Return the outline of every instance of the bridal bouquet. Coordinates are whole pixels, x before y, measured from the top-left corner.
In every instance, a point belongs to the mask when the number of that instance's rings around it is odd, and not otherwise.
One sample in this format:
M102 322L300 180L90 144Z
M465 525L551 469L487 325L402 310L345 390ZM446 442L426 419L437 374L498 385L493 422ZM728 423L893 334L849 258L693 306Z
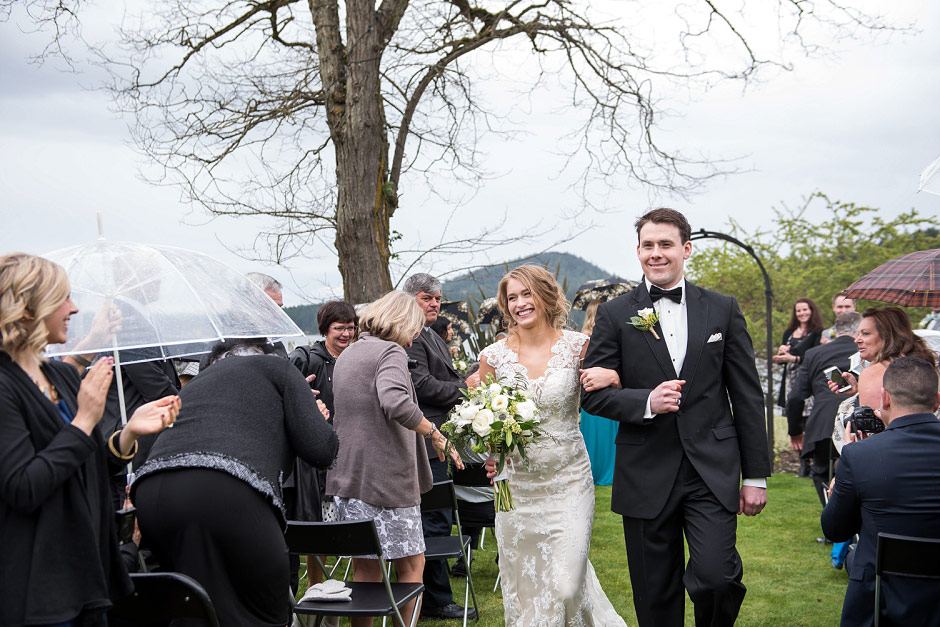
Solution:
M529 398L526 378L520 375L509 384L497 382L491 373L478 387L462 391L465 400L451 411L447 421L441 426L441 430L458 450L469 449L479 453L487 452L497 460L497 474L503 473L507 455L517 449L523 460L527 460L526 447L540 435L540 423L539 412L534 402ZM494 481L495 506L497 513L515 509L508 481Z

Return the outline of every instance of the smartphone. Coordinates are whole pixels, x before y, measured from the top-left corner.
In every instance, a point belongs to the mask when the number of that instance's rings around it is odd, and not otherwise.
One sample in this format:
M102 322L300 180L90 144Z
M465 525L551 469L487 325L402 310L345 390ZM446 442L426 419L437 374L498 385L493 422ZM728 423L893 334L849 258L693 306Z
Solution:
M838 392L841 393L851 390L852 386L846 381L838 367L832 366L824 370L823 373L826 378L834 383L838 386Z

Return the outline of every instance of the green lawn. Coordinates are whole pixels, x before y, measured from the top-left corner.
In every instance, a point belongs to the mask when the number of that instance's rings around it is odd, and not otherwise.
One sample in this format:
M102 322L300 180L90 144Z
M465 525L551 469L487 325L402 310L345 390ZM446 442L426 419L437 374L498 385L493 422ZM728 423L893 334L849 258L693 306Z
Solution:
M809 480L782 473L769 478L769 504L758 517L739 518L738 545L744 564L744 581L748 590L737 624L743 626L826 626L838 624L847 577L844 571L835 571L829 564L830 545L817 543L816 539L821 533L818 522L820 507ZM621 518L610 511L610 487L597 487L595 521L592 542L591 559L600 581L617 610L631 626L636 624L623 539ZM481 614L479 627L495 627L504 625L500 592L492 592L498 571L495 561L496 547L492 535L488 529L483 551L474 551L473 574ZM464 590L461 579L453 579L454 596L458 603L462 603ZM691 601L686 605L686 624L692 625ZM459 625L461 621L437 621L423 624Z

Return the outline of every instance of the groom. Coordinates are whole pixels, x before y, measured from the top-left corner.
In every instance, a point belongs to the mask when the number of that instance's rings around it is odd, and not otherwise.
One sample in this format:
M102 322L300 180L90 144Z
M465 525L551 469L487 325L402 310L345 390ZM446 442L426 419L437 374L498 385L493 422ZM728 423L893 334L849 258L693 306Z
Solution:
M611 509L622 515L635 607L640 626L682 626L684 619L683 584L694 604L696 625L733 625L745 594L742 563L736 548L736 514L757 515L766 504L766 478L771 470L765 429L763 399L746 322L734 298L699 288L684 279L684 262L691 255L691 228L683 214L666 208L649 211L636 222L639 243L637 253L645 278L637 288L599 307L584 367L600 366L618 371L622 388L596 388L588 372L582 376L584 411L619 421ZM659 317L650 328L634 318L654 313ZM683 533L689 547L689 564L684 570Z

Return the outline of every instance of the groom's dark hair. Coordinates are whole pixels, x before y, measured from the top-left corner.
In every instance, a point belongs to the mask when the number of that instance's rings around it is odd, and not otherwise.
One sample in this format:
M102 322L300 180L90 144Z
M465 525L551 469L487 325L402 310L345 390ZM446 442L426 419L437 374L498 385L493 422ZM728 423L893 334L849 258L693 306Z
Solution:
M663 224L661 223L672 224L678 228L680 235L681 243L684 244L691 240L691 226L683 214L671 208L658 208L649 211L638 219L635 224L638 237L643 226L648 223Z

